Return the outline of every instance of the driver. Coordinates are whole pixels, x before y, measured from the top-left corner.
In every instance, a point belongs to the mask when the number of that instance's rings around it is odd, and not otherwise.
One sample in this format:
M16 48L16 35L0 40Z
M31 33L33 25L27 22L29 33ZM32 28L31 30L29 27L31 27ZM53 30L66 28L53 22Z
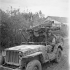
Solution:
M45 36L42 31L41 33L40 31L39 35L39 39L38 37L39 42L45 42Z

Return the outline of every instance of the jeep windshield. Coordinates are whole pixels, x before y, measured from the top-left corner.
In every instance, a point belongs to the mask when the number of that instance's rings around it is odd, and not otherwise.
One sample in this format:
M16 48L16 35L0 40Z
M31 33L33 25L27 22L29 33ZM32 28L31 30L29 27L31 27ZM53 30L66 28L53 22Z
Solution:
M46 45L46 43L44 42L22 42L22 44L27 44L38 45Z

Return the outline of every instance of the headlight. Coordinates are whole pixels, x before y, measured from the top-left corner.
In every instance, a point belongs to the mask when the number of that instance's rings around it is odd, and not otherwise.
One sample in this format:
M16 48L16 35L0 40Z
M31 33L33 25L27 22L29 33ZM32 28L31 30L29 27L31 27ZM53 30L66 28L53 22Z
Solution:
M6 56L6 51L4 49L2 52L2 56Z
M23 55L23 53L21 52L19 52L19 57L22 57Z

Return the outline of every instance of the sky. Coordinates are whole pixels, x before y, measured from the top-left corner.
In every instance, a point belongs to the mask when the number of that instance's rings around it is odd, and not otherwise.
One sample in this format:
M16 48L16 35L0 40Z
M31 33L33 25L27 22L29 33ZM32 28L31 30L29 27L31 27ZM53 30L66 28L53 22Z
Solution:
M28 8L28 11L35 13L35 12L39 12L41 10L44 15L47 16L54 16L67 17L68 16L69 4L69 0L0 0L0 8L5 11L6 10L10 10L11 5L12 7L18 9L16 8L20 8L20 10L22 13L25 9L26 12Z

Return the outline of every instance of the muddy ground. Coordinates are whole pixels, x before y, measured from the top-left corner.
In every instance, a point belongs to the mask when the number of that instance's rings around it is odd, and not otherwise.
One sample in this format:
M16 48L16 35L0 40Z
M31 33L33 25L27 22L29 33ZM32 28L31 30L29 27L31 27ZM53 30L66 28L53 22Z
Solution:
M44 70L69 70L69 66L68 61L69 63L68 57L69 51L68 53L69 49L68 44L68 39L65 39L64 45L63 49L64 48L62 55L63 53L62 58L62 59L60 63L56 63L52 61L52 62L49 63L49 62L42 65L43 69ZM6 69L0 68L0 70L8 70L10 69Z

